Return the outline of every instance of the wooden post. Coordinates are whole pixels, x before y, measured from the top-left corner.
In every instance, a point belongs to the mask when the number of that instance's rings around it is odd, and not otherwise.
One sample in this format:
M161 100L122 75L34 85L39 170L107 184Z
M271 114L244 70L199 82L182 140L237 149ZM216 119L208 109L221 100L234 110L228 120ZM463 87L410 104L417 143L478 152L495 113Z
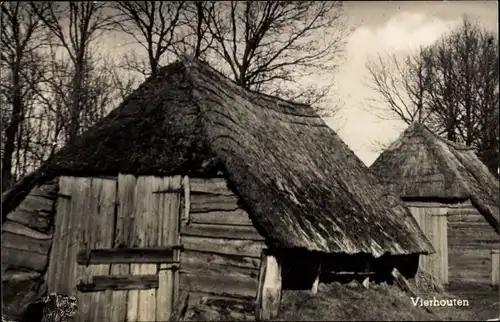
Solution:
M189 224L189 220L190 220L189 216L190 212L190 179L188 176L184 176L183 179L182 184L184 191L184 213L181 218L182 218L185 225Z
M500 285L500 251L498 250L492 250L491 253L491 261L492 265L491 278L491 282L493 286L495 286Z
M318 291L319 281L321 272L321 268L322 264L321 260L319 260L316 277L315 277L314 281L312 285L311 292L311 294L316 295Z
M281 263L275 255L268 252L268 250L264 249L261 255L261 264L260 268L259 279L256 308L256 320L268 320L277 316L281 299L281 290L282 286L281 273Z

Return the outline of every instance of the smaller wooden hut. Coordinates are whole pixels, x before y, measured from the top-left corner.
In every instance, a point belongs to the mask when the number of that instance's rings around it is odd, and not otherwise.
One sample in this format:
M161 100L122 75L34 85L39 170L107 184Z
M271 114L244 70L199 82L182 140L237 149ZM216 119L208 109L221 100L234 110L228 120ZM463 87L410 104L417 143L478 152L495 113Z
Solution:
M395 267L408 278L417 272L419 255L433 252L432 246L400 199L386 193L369 170L309 106L290 102L243 89L208 66L194 59L187 58L163 68L143 84L115 110L72 144L63 148L36 172L24 179L2 197L3 228L24 226L29 230L41 229L48 243L40 243L38 248L17 245L28 241L14 238L2 242L2 250L11 252L2 262L12 269L32 269L44 274L48 290L77 296L80 308L76 321L167 321L182 290L189 292L191 299L211 299L213 305L235 303L234 307L255 309L260 317L269 317L277 313L282 289L309 289L315 292L320 281L342 276L385 279ZM51 180L57 183L56 199L45 196L35 198L38 190ZM38 255L25 263L18 256L28 256L36 250ZM34 200L46 203L43 210L33 204ZM46 222L37 218L50 216L48 232ZM38 235L31 234L30 245L34 245ZM25 218L23 210L37 216Z
M385 150L371 166L372 170L390 190L400 195L412 212L426 234L433 243L436 253L423 259L422 265L444 283L460 281L487 283L498 283L498 270L499 228L499 217L500 195L498 180L478 158L472 148L443 139L421 124L415 122L394 142Z

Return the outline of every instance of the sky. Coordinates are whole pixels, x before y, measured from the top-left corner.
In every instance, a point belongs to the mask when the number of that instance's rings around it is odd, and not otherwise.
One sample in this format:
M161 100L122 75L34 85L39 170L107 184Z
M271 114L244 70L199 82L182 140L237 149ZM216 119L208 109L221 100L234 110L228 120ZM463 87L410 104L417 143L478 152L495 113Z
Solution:
M376 94L367 86L368 76L366 65L368 59L380 53L393 53L404 56L420 45L430 45L452 28L460 24L464 14L478 21L486 28L498 33L498 1L346 1L344 7L348 25L355 28L348 40L346 51L346 60L335 76L337 86L336 93L344 103L339 117L325 119L326 123L335 130L344 141L365 164L369 166L381 152L381 145L386 145L396 139L406 127L401 121L380 119L373 110L369 110L370 100Z

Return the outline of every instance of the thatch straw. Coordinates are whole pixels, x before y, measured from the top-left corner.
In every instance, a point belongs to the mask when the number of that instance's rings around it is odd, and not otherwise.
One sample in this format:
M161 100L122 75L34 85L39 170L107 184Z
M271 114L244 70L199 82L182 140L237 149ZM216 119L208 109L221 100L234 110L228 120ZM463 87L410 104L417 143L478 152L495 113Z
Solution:
M470 200L499 233L499 216L500 194L499 183L484 164L479 159L471 148L444 139L435 134L422 124L414 123L386 150L382 153L372 165L371 170L394 192L400 195L403 199L438 200L445 202L454 202Z
M91 176L96 174L113 175L121 173L160 175L181 174L196 176L211 176L220 171L224 173L245 207L269 242L279 247L300 248L322 252L369 253L377 257L385 253L396 254L425 253L433 252L433 248L399 198L387 195L367 168L344 143L309 106L292 103L243 89L208 66L193 59L186 58L162 69L158 76L148 80L120 106L73 144L64 148L39 171L44 173ZM12 209L13 203L6 203L7 210Z

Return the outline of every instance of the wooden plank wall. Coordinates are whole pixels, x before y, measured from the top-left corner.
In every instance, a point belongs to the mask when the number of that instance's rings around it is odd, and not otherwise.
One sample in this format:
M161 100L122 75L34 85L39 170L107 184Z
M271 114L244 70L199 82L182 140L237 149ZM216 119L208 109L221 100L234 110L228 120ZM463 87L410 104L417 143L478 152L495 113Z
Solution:
M23 270L42 272L46 269L48 262L48 258L52 240L52 227L54 215L54 209L58 188L57 181L52 180L40 186L34 187L23 201L11 212L7 215L7 219L2 225L2 271L9 270L14 271L19 270Z
M184 250L181 255L180 288L190 292L190 306L202 298L207 299L223 298L228 299L254 302L257 294L260 258L264 244L264 239L254 227L248 214L238 204L238 197L227 187L225 179L221 178L203 179L191 178L184 181L184 186L190 189L183 194L189 197L188 202L184 202L184 215L181 221L181 237Z
M426 203L408 202L407 205L423 232L431 242L436 252L435 254L420 256L419 268L435 277L438 282L445 285L449 282L448 259L448 246L447 223L447 216L448 208L446 204L432 203Z
M499 250L499 236L491 226L475 207L469 202L449 206L448 224L449 258L450 279L453 281L459 281L485 283L491 283L492 273L491 250Z

